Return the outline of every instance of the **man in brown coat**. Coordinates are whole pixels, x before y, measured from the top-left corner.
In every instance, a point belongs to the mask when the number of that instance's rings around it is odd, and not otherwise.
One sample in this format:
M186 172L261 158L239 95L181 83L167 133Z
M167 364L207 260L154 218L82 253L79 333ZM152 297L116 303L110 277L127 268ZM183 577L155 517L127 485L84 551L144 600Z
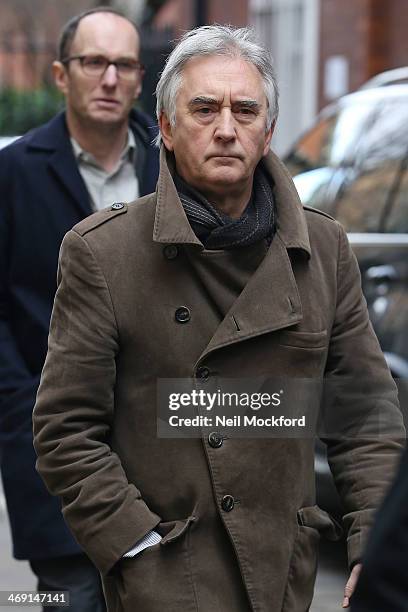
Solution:
M212 25L187 33L169 58L156 92L162 144L160 175L156 192L129 205L118 203L82 222L66 235L60 255L59 284L51 324L49 350L35 409L34 426L38 468L51 492L61 497L64 515L77 539L100 570L110 611L302 612L308 609L313 595L319 534L337 537L336 525L315 503L314 472L314 441L312 436L236 437L221 427L202 430L201 438L158 437L156 426L156 398L161 379L195 379L202 389L214 379L286 378L308 380L334 379L345 385L345 396L329 394L342 435L336 438L330 425L325 431L330 464L343 499L351 574L344 606L357 578L363 543L373 514L392 476L401 445L380 435L356 436L352 408L360 416L375 406L382 421L396 422L396 434L403 436L396 391L371 327L361 290L358 268L342 227L327 215L302 207L289 175L269 147L277 113L277 87L270 59L247 31ZM366 385L363 395L352 382L356 375Z

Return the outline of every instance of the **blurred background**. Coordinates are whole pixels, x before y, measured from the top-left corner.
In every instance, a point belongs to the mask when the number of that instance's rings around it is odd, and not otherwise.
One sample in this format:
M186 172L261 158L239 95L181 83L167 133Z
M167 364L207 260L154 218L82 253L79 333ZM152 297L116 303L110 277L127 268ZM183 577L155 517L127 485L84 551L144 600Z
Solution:
M2 0L0 4L0 134L20 134L53 115L59 100L51 81L50 65L55 56L55 48L60 28L72 15L98 4L110 5L121 10L140 24L142 35L143 61L147 67L141 103L146 111L153 115L154 100L152 95L159 72L175 38L184 30L208 23L229 23L236 26L252 25L261 41L272 52L280 84L281 96L281 112L273 147L281 154L285 153L301 132L311 124L318 111L331 101L359 87L372 76L382 71L404 65L408 56L408 13L405 0L236 0L229 2L218 0L109 0L102 2L80 0Z
M60 28L73 15L99 4L109 5L120 10L139 24L142 40L141 59L146 68L143 93L138 103L147 113L154 115L155 104L154 93L158 75L175 40L184 31L199 25L214 23L253 26L259 39L271 52L274 59L280 88L280 115L273 141L273 149L286 159L304 203L319 207L340 219L348 231L359 260L371 318L394 376L400 379L400 392L407 397L408 363L408 239L408 69L401 68L408 63L408 21L407 0L187 0L107 0L100 2L81 0L0 0L0 146L51 118L62 107L62 100L52 84L51 69ZM322 543L320 566L313 612L329 612L340 609L343 588L347 573L344 543ZM0 589L35 589L35 582L27 563L13 560L4 498L0 489ZM319 503L335 514L341 513L328 471L323 449L319 448L316 457ZM369 81L380 73L398 68L402 70Z

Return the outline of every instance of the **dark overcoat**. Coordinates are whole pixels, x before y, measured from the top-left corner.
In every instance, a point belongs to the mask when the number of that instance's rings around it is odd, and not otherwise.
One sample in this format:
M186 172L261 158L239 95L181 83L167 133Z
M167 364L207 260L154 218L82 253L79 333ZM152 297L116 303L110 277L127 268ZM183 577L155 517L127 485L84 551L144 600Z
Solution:
M21 559L45 558L76 553L80 550L62 518L59 501L48 493L35 469L35 455L32 442L32 414L41 371L46 356L49 322L55 293L58 255L62 238L70 228L92 212L86 187L77 167L65 122L65 114L61 113L46 124L34 130L0 152L0 441L1 470L11 525L15 558ZM130 124L138 144L137 172L142 195L154 190L158 173L158 151L151 143L155 130L147 115L132 110Z
M159 378L230 378L271 376L312 379L335 375L345 381L357 371L362 379L369 376L376 381L375 396L366 391L367 406L375 403L383 417L392 419L402 436L396 391L368 318L366 306L361 290L358 267L340 224L314 210L303 210L289 175L272 152L266 160L266 168L273 180L278 222L277 232L268 251L225 317L221 316L191 261L225 256L223 251L206 251L193 232L181 206L164 154L156 193L118 210L100 212L79 224L64 239L60 259L59 285L52 319L48 352L34 414L35 446L39 458L37 466L51 492L62 497L64 516L77 538L102 573L110 611L225 612L270 611L304 612L312 599L319 534L337 535L331 518L316 506L314 479L314 442L312 438L239 439L232 436L215 445L204 433L201 439L163 439L156 434L156 386ZM401 446L395 441L369 437L364 440L352 435L328 441L330 462L345 505L350 565L360 559L362 544L375 507L391 477ZM121 556L155 526L165 538L128 561ZM189 308L190 319L182 323L175 314L180 307ZM346 401L362 406L362 398L350 392ZM338 411L346 406L333 402Z

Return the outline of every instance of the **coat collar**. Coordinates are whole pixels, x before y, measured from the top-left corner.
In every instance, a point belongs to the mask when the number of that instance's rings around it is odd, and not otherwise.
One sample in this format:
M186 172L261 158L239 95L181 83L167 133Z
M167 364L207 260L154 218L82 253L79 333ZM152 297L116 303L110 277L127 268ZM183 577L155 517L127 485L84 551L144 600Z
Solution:
M300 249L310 256L310 245L306 220L302 205L292 180L284 165L273 152L269 152L264 161L264 165L268 174L272 177L274 184L274 193L277 212L277 234L284 246L288 249ZM157 203L153 236L154 241L162 243L173 243L194 245L203 249L203 245L193 232L178 196L172 177L175 167L174 156L166 152L162 145L160 156L160 172L157 187Z

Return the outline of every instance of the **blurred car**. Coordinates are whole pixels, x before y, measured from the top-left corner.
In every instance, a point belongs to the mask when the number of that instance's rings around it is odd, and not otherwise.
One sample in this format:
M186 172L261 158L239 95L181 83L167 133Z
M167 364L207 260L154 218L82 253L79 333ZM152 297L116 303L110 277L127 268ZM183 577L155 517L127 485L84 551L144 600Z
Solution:
M407 424L408 380L408 68L377 76L355 93L343 97L320 113L313 127L296 142L285 161L291 173L303 204L318 208L334 217L343 224L359 263L362 277L362 285L372 322L388 364L398 386L401 406ZM318 445L316 459L318 502L329 511L339 514L338 500L328 468L323 445Z
M381 87L390 85L395 84L408 84L408 67L402 67L386 71L375 76L370 79L359 88L363 89L375 87Z

